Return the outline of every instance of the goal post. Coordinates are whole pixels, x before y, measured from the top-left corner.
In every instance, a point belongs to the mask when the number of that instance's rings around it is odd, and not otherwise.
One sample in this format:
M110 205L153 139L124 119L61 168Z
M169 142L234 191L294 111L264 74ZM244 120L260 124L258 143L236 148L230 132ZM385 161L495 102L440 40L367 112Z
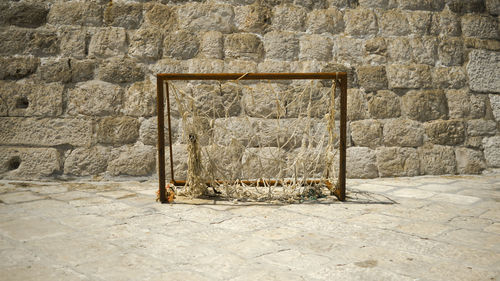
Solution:
M333 183L316 179L305 179L301 183L310 184L323 183L330 189L331 193L337 197L340 201L344 201L346 197L346 145L347 102L347 72L329 72L327 73L216 73L212 74L208 73L189 74L185 73L165 73L157 74L157 117L158 139L157 143L158 159L159 201L162 203L167 203L173 200L174 191L170 186L183 186L190 180L180 180L175 178L174 163L172 120L172 114L171 110L172 102L175 102L170 95L169 86L173 81L200 80L229 81L252 80L265 80L269 81L276 80L332 80L335 89L339 85L339 104L340 112L339 117L340 121L339 128L338 149L339 153L338 158L338 178L335 187ZM270 186L285 185L295 180L291 179L267 178L260 177L256 179L246 179L238 178L235 182L245 185ZM170 180L167 190L165 154L165 121L167 122L170 175ZM206 186L222 184L222 180L215 179L210 181L204 182ZM165 108L166 110L167 120L165 120ZM189 137L197 138L190 135ZM328 155L321 155L325 157Z

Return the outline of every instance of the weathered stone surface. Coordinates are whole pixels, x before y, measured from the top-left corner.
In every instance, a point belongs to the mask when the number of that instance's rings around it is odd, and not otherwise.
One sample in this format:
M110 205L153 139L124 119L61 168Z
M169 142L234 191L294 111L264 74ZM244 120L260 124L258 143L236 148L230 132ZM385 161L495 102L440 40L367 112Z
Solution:
M490 94L489 97L490 103L492 110L492 112L497 122L500 121L500 95Z
M485 116L486 108L486 97L482 95L473 95L468 92L470 91L463 89L465 90L450 90L446 91L446 95L448 103L449 113L449 118L481 118Z
M122 144L131 143L135 142L138 138L139 134L139 130L140 122L135 118L125 116L123 117L106 117L100 120L98 124L97 131L97 139L99 143L110 144Z
M423 145L424 130L423 126L418 122L412 120L404 119L396 119L388 121L384 124L383 129L384 145L389 146L417 147Z
M284 117L285 112L276 110L277 104L278 102L283 109L285 105L284 102L286 101L278 99L277 93L283 92L284 88L281 84L273 83L260 83L256 85L249 88L244 88L243 91L242 104L246 114L253 117L271 118Z
M37 179L43 177L48 177L60 171L61 167L61 159L59 152L53 148L36 148L14 147L0 147L0 173L2 178L13 179Z
M484 154L488 167L500 167L500 136L493 136L495 137L484 138L483 140Z
M112 150L112 154L117 154L118 156L110 161L107 168L109 173L114 176L122 175L139 176L146 176L155 172L155 149L153 146L138 145L134 146L126 146Z
M400 97L393 92L387 90L383 90L376 93L377 94L368 95L368 110L372 118L378 118L382 119L387 118L398 118L401 114L401 102Z
M357 69L357 74L359 83L361 87L365 89L365 91L374 91L388 88L387 87L387 78L385 68L384 66L362 66Z
M60 45L61 54L66 57L82 58L86 57L87 53L87 39L90 38L88 34L86 29L81 27L76 28L74 27L64 27L59 31Z
M171 6L154 3L147 3L145 5L144 22L144 26L148 27L157 28L164 30L173 30L176 26L176 15L175 11Z
M433 85L437 88L446 88L459 89L464 87L467 82L467 78L464 69L461 67L439 67L433 69L432 74Z
M300 38L300 48L299 59L304 60L330 61L332 56L332 41L328 37L314 34L315 35L305 35Z
M464 39L464 43L466 48L477 49L481 49L493 51L500 51L500 40L486 40L475 38L467 37L465 38Z
M162 37L160 33L156 30L151 28L146 28L142 29L138 29L131 37L130 40L130 45L128 51L129 55L135 58L142 59L152 60L156 59L160 56L160 52L162 44Z
M24 145L47 146L63 145L67 144L77 146L82 146L89 145L92 139L92 125L90 121L78 119L44 119L28 118L20 117L18 118L10 117L0 118L0 143L8 145Z
M366 63L375 64L383 64L387 63L387 45L386 40L382 37L374 37L376 38L372 38L365 41L365 51L367 56L366 61Z
M462 65L464 58L464 52L463 39L456 37L452 37L448 38L443 38L439 44L438 50L438 54L439 62L443 65L449 66Z
M486 168L486 164L485 159L482 152L473 149L458 147L455 151L457 166L457 172L460 174L479 174Z
M359 89L348 89L347 96L347 117L350 121L364 119L368 118L368 111L365 92Z
M98 61L97 61L93 59L89 59L87 60L68 60L68 62L70 66L71 78L71 82L81 82L89 80L92 80L94 77L95 70L97 66Z
M437 11L442 10L445 4L445 0L399 0L399 8L403 9L412 10L424 10Z
M347 178L373 178L378 177L378 169L376 163L376 152L370 148L364 147L351 147L347 149L347 153L346 157L347 159L346 163L347 167Z
M403 37L396 37L392 38L386 38L387 46L387 54L390 61L397 63L408 63L412 61L412 51L410 47L410 42L409 38Z
M6 5L5 7L1 7L0 16L0 25L13 25L21 27L34 28L44 25L46 23L48 11L48 7L42 3L14 3L11 2L10 5Z
M290 72L290 63L285 61L270 60L266 60L264 61L259 63L257 67L257 71L260 72L264 73L277 72Z
M106 82L95 80L86 82L78 83L75 88L68 91L68 98L67 113L71 115L76 115L80 114L93 116L100 115L107 115L117 113L121 105L123 90L118 86Z
M142 121L140 126L139 133L139 139L143 144L157 146L158 135L157 118L153 116L152 118L146 119ZM174 143L181 138L182 131L181 133L180 125L178 120L172 117L171 121L172 129L171 127L172 139L172 143ZM165 146L169 144L168 128L168 124L165 120L165 135L164 140Z
M360 64L363 62L364 52L363 44L364 40L356 38L341 36L335 36L333 39L333 61L338 63L349 64Z
M286 164L285 160L284 151L276 147L263 147L261 148L247 148L244 152L241 160L242 164L242 177L246 179L274 178L279 174L280 169L284 168ZM262 157L270 160L265 161L261 161Z
M496 16L500 15L500 2L499 4L498 0L486 0L485 2L486 6L486 10L492 15Z
M440 29L438 30L439 34L447 36L460 36L461 34L461 26L460 17L454 13L448 10L444 10L443 12L438 15L439 19L438 28Z
M259 4L257 1L254 5L239 6L235 6L234 9L235 16L234 19L236 27L240 30L248 32L261 32L266 30L271 23L272 11L268 6Z
M469 83L471 90L481 92L491 92L500 93L500 52L492 52L480 50L472 50L469 55L469 62L467 66L467 73L469 77Z
M261 59L263 55L263 45L259 37L253 34L249 33L237 33L235 34L227 35L224 42L224 50L226 58L232 58L257 61Z
M358 1L354 0L329 0L330 5L335 7L342 8L354 8L358 5Z
M48 22L55 25L73 25L96 26L102 26L102 7L94 2L61 2L59 3L55 3L51 8L48 17Z
M147 80L134 83L125 91L124 98L124 102L122 111L125 115L134 116L151 116L156 114L156 88L151 80L147 79Z
M430 36L424 36L426 37L412 38L409 40L412 53L412 59L415 63L422 64L426 64L434 66L436 60L437 54L437 38Z
M447 4L449 8L452 12L461 14L464 13L479 13L484 11L485 7L484 0L447 0Z
M457 120L437 120L424 124L425 131L429 141L434 144L451 145L458 145L463 143L465 139L465 129L464 122Z
M470 14L462 17L462 31L465 36L481 38L482 39L500 39L500 33L497 18L485 15Z
M430 88L432 83L431 82L431 68L427 65L389 65L386 69L387 73L389 88L393 89L398 88Z
M257 63L253 61L243 60L225 60L224 71L224 72L229 73L253 73L257 72Z
M355 36L376 34L378 31L378 27L376 17L372 10L361 8L351 10L346 10L344 17L345 25L346 25L345 32L350 35Z
M385 9L396 8L397 6L397 1L393 0L359 0L359 5L371 8L378 8Z
M402 11L395 9L385 11L379 19L379 23L381 34L388 36L402 36L410 34L410 26L407 18L407 14Z
M48 82L59 82L66 83L70 81L72 77L70 67L70 63L69 59L64 58L62 59L42 59L38 72L40 78Z
M426 121L437 119L445 119L448 115L448 111L446 97L443 91L437 90L417 91L413 90L408 92L402 98L402 109L403 115L415 120Z
M379 147L376 151L377 167L378 165L379 175L382 177L392 177L411 176L415 176L419 175L419 160L417 150L413 148L387 147Z
M335 8L331 8L324 10L314 10L307 14L306 25L307 31L314 33L328 33L335 34L343 32L345 26L342 12Z
M36 84L5 82L0 81L0 108L4 108L0 112L0 116L47 116L54 117L62 114L63 95L64 87L60 84L55 83L47 84Z
M71 175L82 176L86 176L97 175L102 173L106 171L107 166L110 153L111 149L109 147L99 146L94 146L90 148L77 148L69 152L64 163L64 174Z
M496 134L497 132L497 124L496 122L492 120L478 119L467 120L467 132L468 136L492 136Z
M273 8L272 26L277 30L297 31L301 31L305 30L305 23L307 11L305 8L299 6L291 5L280 5Z
M433 35L437 33L435 32L437 24L436 14L432 12L424 11L415 11L411 12L407 12L407 19L410 27L411 33L420 36L432 34Z
M0 54L10 55L21 54L39 56L48 56L57 54L59 51L59 39L56 32L54 30L44 29L28 29L9 28L0 30Z
M30 75L34 73L37 69L40 63L40 59L39 58L28 56L30 57L0 57L0 80L6 79L4 80L11 79L20 79Z
M178 59L189 59L195 57L199 50L199 42L198 38L195 34L185 30L178 30L173 32L166 35L163 44L163 53L164 57L170 57Z
M452 174L456 174L456 161L453 147L438 145L430 145L430 144L418 148L417 151L419 156L420 164L420 170L421 174L429 175Z
M363 120L351 122L350 127L351 125L351 134L353 145L374 148L381 145L382 141L382 124L378 120L371 119L367 120Z
M125 29L116 27L108 27L110 28L101 29L94 34L91 39L89 45L89 55L98 57L102 57L115 56L122 55L127 53L127 46L126 33Z
M214 59L192 59L187 61L187 70L191 73L219 73L223 72L224 67L224 63L222 60Z
M102 62L99 69L98 74L98 79L108 82L113 83L128 83L138 81L144 79L144 72L141 66L133 60L126 58L112 58Z
M192 31L207 30L216 30L225 33L229 33L235 29L233 20L234 18L234 13L231 5L225 4L203 3L189 3L179 7L177 10L177 17L180 28L188 29Z
M200 55L205 58L223 59L224 54L224 42L222 33L217 31L208 31L202 35L200 42Z
M299 52L299 41L293 33L289 32L269 32L264 35L264 45L265 55L266 59L287 60L296 60L298 56Z
M105 25L127 28L128 29L137 29L141 23L143 14L142 5L137 3L121 3L117 2L107 6L104 10L103 17Z

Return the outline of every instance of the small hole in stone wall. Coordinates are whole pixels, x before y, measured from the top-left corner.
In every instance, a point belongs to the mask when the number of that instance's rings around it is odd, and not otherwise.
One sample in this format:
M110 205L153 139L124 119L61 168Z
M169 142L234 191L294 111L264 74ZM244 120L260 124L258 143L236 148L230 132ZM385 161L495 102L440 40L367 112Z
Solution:
M18 108L23 109L28 108L29 104L29 102L27 98L25 97L21 97L16 100L16 108Z
M16 156L12 158L11 158L8 163L8 169L11 170L15 170L19 167L21 163L21 159L17 156Z

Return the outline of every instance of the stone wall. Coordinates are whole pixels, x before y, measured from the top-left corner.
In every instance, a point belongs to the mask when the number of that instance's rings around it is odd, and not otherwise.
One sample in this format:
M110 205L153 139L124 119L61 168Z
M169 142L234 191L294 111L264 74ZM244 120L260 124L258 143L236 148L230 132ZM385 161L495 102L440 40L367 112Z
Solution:
M442 174L474 174L500 167L500 38L499 21L500 5L498 0L230 0L197 1L177 0L98 0L76 1L0 0L0 178L19 179L43 178L104 177L122 175L156 177L155 74L161 72L300 72L345 71L349 73L348 113L349 121L348 176L361 178Z

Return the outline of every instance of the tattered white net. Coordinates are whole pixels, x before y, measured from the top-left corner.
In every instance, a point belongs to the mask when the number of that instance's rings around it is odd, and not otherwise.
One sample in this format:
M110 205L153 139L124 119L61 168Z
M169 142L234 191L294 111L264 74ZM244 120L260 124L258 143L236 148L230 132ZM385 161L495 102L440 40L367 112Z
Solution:
M184 149L187 163L187 173L175 170L175 180L186 180L186 186L177 189L177 194L195 197L204 196L219 196L223 198L241 200L295 202L323 197L336 187L338 169L338 140L335 121L335 108L336 84L328 80L301 80L279 81L273 80L248 82L250 81L237 81L185 82L169 82L172 124L179 124L173 141L175 149ZM183 161L175 158L176 163Z

